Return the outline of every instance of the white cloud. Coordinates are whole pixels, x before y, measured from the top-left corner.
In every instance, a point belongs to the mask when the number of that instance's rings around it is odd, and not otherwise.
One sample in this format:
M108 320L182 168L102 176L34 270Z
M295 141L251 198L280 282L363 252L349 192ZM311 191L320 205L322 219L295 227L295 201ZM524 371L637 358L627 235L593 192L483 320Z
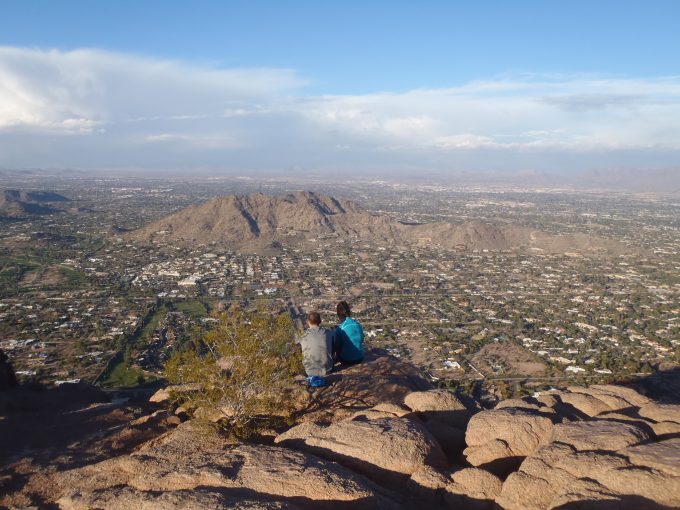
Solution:
M631 94L572 94L568 95L550 95L541 99L546 103L571 112L582 112L594 110L602 110L609 107L628 107L632 108L648 101L643 95Z
M434 140L432 146L443 149L476 149L490 147L498 148L501 145L496 143L490 138L485 136L470 134L460 134L456 135L452 135L439 137Z
M240 147L240 143L233 137L226 134L221 135L212 133L204 134L157 133L144 136L143 140L148 143L168 144L172 144L177 147L182 147L186 149L232 149Z
M417 90L401 94L382 94L358 96L324 96L300 105L301 110L313 122L328 129L354 136L373 137L377 143L385 143L388 138L402 147L407 140L413 148L428 147L451 151L476 149L591 151L630 150L655 148L677 150L680 144L680 77L646 80L618 79L572 78L560 82L533 78L524 81L508 81L475 82L457 88Z
M0 47L0 166L53 166L55 161L72 166L158 166L268 168L341 166L390 168L407 160L408 166L451 167L460 166L532 168L542 164L583 165L605 155L615 164L627 161L633 151L642 158L653 154L662 164L677 164L680 147L680 77L617 78L588 75L503 75L493 79L475 81L456 87L361 95L304 95L307 80L288 69L223 69L96 50L63 51ZM31 150L37 137L46 142L39 151Z
M81 126L149 119L177 120L219 115L232 100L240 101L285 93L306 83L292 71L284 69L240 69L226 70L196 67L178 62L153 59L88 49L67 52L5 47L0 47L0 128L25 127L54 130L83 131Z
M154 134L145 136L144 139L147 142L155 143L156 142L169 142L184 141L188 141L191 139L185 135L181 135L168 133L162 133L158 134Z

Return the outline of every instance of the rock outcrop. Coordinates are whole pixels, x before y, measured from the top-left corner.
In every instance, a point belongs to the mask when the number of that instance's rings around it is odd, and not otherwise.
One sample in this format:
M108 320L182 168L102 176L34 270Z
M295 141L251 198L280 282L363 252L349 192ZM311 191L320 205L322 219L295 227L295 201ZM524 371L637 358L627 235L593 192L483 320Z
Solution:
M654 443L640 444L615 450L605 450L609 440L600 446L594 443L584 450L556 441L538 450L524 461L518 472L511 474L505 482L497 501L505 509L556 508L569 503L609 500L618 502L610 508L646 508L677 507L680 503L680 478L677 467L680 463L680 445L678 438Z
M405 397L404 403L424 425L440 445L450 463L454 464L460 461L462 453L465 447L465 430L474 411L479 410L474 406L464 403L461 398L446 390L435 390L412 392Z
M347 419L333 424L327 427L313 426L305 424L293 428L276 438L275 443L284 445L292 444L327 458L333 459L346 464L363 473L376 478L385 478L391 475L413 475L423 464L444 469L447 463L439 445L425 427L416 421L395 417L387 417L371 420Z
M294 509L342 508L363 509L554 509L590 508L655 509L680 507L680 406L651 400L629 388L614 386L575 387L502 402L488 411L446 390L430 388L409 366L393 358L369 354L366 362L334 373L328 387L309 389L307 408L296 426L236 444L198 427L198 423L168 409L146 409L145 415L102 401L102 395L79 384L60 392L68 409L49 408L70 430L77 424L88 438L77 440L65 430L58 454L35 454L40 442L29 443L15 430L12 460L0 472L0 507L19 507L180 509L242 508L247 509L289 508ZM0 419L0 432L12 432L13 411ZM168 405L169 391L152 397ZM33 447L31 458L21 458L21 448ZM0 404L5 396L19 390L15 389L0 394ZM50 436L42 446L56 444Z
M506 509L597 508L668 508L680 506L680 436L677 432L679 405L655 403L631 389L618 386L594 386L587 388L572 388L522 400L539 408L533 412L553 410L552 425L547 426L538 444L525 450L525 457L517 470L509 474L495 503ZM494 410L477 414L474 419L491 423ZM514 408L505 407L503 412ZM513 409L526 409L518 406Z
M639 428L631 424L604 420L595 420L584 422L575 422L556 425L553 429L550 438L550 442L557 442L569 445L578 451L597 450L615 451L628 446L640 443L649 439L649 435Z
M549 417L531 409L521 408L504 408L479 413L473 417L468 425L465 438L467 447L464 453L469 463L474 466L484 466L493 471L502 474L513 468L525 457L537 449L552 433L553 423Z
M164 508L216 508L231 507L237 502L243 508L314 508L324 505L352 503L352 508L378 509L399 508L399 504L382 493L381 489L339 464L321 459L311 454L278 447L250 444L229 445L215 436L206 435L204 431L196 430L189 421L171 432L149 443L130 455L116 458L59 474L55 479L63 491L57 502L61 508L70 509L105 508L161 508L155 497L162 493Z
M472 415L471 411L459 398L449 391L445 390L433 390L429 391L414 392L406 396L403 403L413 411L417 412L426 417L428 421L437 421L464 431Z
M410 409L402 407L405 398L409 393L432 389L431 385L414 366L402 362L391 356L383 355L383 351L376 350L366 353L365 360L362 364L346 367L337 372L331 373L327 378L328 385L311 391L307 405L300 419L305 422L310 421L328 423L351 417L357 412L364 412L371 408L376 411L400 409L396 414L409 413Z
M463 468L453 473L451 476L452 483L446 485L446 491L445 500L451 508L487 508L492 506L491 503L500 493L502 488L502 482L500 478L485 470L477 468Z

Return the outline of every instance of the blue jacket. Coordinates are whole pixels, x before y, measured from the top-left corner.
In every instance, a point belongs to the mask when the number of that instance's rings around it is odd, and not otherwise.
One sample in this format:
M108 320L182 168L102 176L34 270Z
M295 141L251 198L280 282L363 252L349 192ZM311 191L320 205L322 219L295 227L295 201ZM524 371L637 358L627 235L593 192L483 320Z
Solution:
M364 334L362 326L356 321L348 316L343 322L336 327L335 332L335 340L336 348L339 354L340 361L361 361L363 358L363 346Z

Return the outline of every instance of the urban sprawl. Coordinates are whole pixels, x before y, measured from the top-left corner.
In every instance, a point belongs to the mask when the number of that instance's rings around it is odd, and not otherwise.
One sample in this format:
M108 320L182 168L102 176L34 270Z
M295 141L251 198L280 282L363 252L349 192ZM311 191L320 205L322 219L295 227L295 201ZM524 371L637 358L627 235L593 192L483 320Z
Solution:
M513 223L555 234L584 233L619 240L632 248L624 255L603 254L472 251L445 251L423 246L409 249L373 244L370 239L320 238L312 251L286 247L274 253L239 254L219 246L142 245L128 241L125 233L179 209L218 195L259 191L274 194L309 187L337 196L333 184L237 179L158 179L27 176L10 183L18 189L48 189L69 198L61 212L2 219L0 225L0 348L9 355L21 379L48 382L83 380L113 387L141 385L162 377L164 361L178 348L203 334L215 321L216 313L233 305L248 309L265 306L272 311L290 313L299 325L306 311L319 310L326 325L334 325L334 303L347 298L366 332L368 345L415 363L429 378L447 385L483 381L496 387L533 387L582 380L611 380L647 374L680 361L680 202L657 197L566 190L402 185L374 181L341 186L343 197L404 222L461 221L475 220Z

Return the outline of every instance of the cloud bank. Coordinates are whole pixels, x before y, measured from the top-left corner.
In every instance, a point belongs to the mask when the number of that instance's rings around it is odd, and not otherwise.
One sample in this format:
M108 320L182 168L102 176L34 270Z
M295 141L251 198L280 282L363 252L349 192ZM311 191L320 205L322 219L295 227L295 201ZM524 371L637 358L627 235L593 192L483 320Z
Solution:
M335 170L401 172L424 170L564 170L608 166L674 166L680 162L680 77L628 78L585 75L508 75L446 88L350 95L310 95L304 90L311 80L289 69L229 69L88 49L69 51L0 47L0 167L53 167L157 169L250 170L274 171L294 167L312 171Z

